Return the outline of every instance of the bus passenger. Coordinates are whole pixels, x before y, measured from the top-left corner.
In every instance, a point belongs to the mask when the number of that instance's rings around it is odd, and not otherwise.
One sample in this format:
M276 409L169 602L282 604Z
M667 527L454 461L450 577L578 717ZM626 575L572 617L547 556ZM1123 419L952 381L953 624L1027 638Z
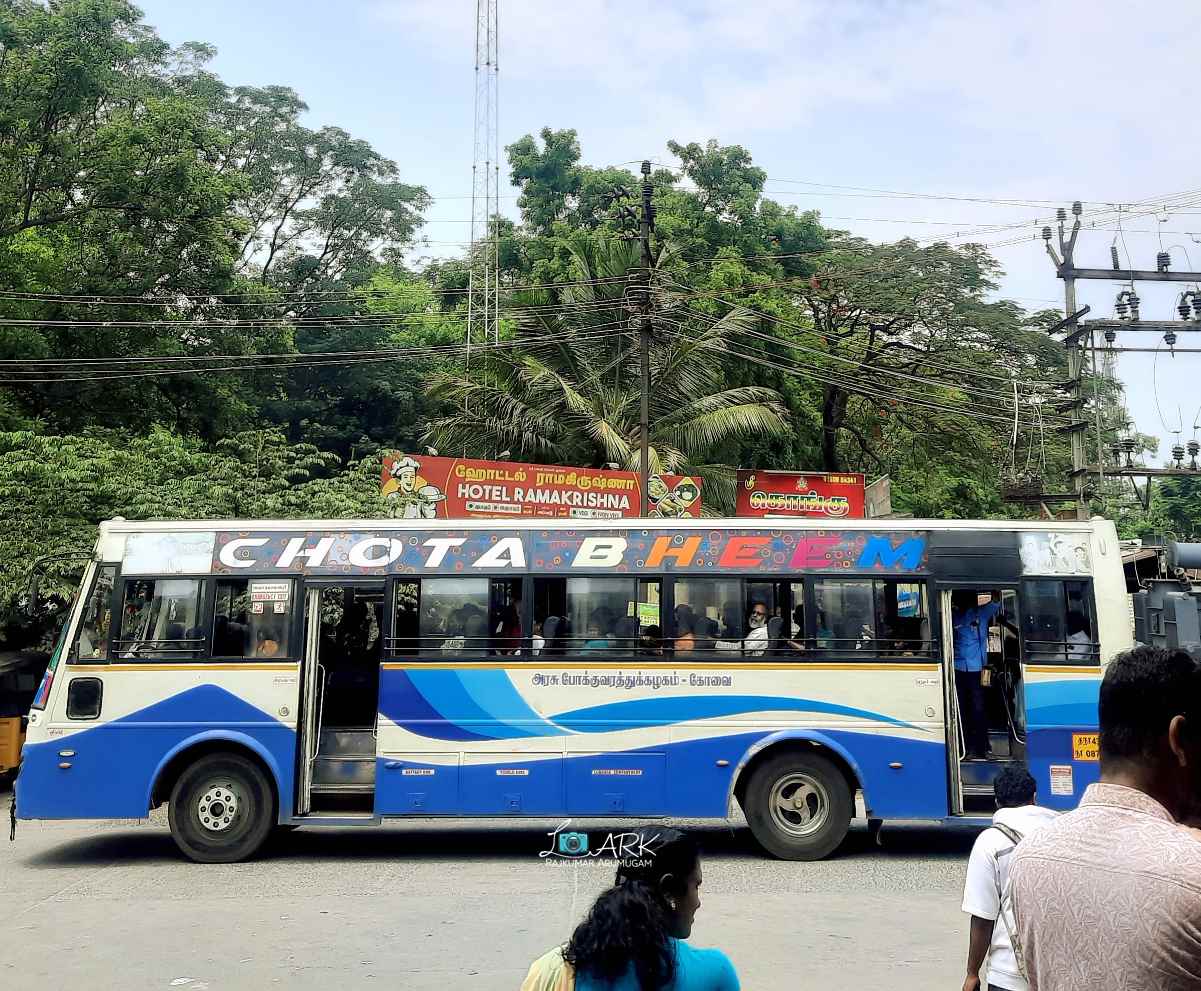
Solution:
M801 604L794 608L792 619L790 638L787 645L795 652L805 652L806 648L803 636L804 632L804 608Z
M675 648L675 654L691 654L695 652L696 646L693 617L687 613L682 613L677 609Z
M554 948L533 963L521 987L523 991L572 987L578 991L738 991L740 985L734 966L726 954L716 949L695 949L687 943L700 902L701 864L698 848L690 836L673 828L648 828L635 833L637 854L620 860L614 886L602 893L564 946Z
M763 656L769 647L768 614L766 605L761 602L754 602L748 618L748 634L741 640L721 640L716 645L718 650L741 651L744 656Z

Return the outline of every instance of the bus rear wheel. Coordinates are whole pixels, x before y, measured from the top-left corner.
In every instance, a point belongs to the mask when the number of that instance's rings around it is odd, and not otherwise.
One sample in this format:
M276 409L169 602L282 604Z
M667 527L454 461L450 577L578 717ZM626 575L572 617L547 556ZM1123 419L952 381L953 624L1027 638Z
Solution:
M229 863L248 859L258 851L271 833L275 809L273 791L267 776L254 762L235 754L211 754L200 759L181 774L172 791L169 804L169 822L173 838L183 854L191 860L202 863Z
M753 773L745 794L744 811L753 835L766 851L781 859L803 861L817 860L826 857L840 845L848 832L853 809L853 798L843 774L833 762L819 754L788 752L767 758Z

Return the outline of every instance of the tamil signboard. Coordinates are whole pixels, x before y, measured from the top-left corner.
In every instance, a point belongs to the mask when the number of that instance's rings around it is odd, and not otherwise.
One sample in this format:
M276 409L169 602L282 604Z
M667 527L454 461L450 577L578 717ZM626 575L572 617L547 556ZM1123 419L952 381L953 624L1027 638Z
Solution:
M865 479L864 474L774 471L740 469L737 474L737 496L736 513L737 517L839 519L865 517Z
M392 508L392 517L415 519L525 518L615 519L640 517L640 490L638 473L632 472L441 457L397 454L384 457L380 491ZM656 475L649 480L650 516L660 518L700 517L701 511L701 480L694 476Z

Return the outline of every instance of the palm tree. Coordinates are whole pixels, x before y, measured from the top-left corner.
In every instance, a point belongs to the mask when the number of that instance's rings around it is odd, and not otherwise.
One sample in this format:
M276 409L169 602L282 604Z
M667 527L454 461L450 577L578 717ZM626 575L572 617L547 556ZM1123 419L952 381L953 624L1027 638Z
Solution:
M578 283L563 287L558 300L546 290L522 293L512 298L510 327L531 344L491 350L481 359L473 357L469 375L461 371L442 375L431 384L431 391L454 411L431 422L427 438L439 448L482 457L502 450L533 461L594 466L612 463L636 472L640 466L640 378L638 334L630 329L629 290L640 268L637 242L609 239L576 242L571 247ZM784 432L788 413L777 391L755 386L724 388L731 335L755 326L755 317L737 309L719 318L696 313L666 275L666 266L677 254L670 244L660 251L652 271L656 329L650 352L650 461L652 473L692 474L703 479L707 512L733 511L734 477L730 466L718 463L724 442Z

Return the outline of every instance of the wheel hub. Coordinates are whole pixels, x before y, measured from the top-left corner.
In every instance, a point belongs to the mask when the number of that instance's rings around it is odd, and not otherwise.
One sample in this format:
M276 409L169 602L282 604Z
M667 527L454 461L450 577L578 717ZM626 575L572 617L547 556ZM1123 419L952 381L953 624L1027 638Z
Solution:
M239 798L228 783L215 783L203 792L197 804L197 812L200 823L210 832L221 832L230 828L237 817L239 810Z
M772 818L779 829L793 836L808 836L820 830L828 820L830 809L830 798L823 784L815 778L799 771L783 776L777 780L772 789L769 802Z

